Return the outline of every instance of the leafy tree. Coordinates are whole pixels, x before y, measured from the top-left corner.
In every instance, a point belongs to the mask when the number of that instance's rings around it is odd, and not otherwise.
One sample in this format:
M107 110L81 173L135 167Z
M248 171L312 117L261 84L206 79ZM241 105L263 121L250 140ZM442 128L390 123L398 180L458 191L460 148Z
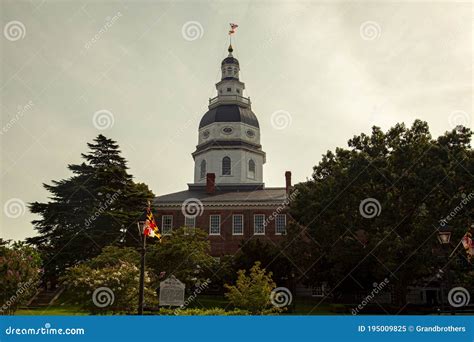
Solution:
M50 275L60 274L67 268L80 262L97 256L105 245L120 244L131 246L135 246L139 243L135 220L143 213L147 200L152 198L153 194L145 184L135 183L128 172L125 159L121 157L119 148L115 141L100 135L91 143L87 143L90 151L81 157L86 161L77 165L69 165L68 169L74 174L69 178L58 181L52 181L52 185L44 184L45 188L51 193L50 201L46 203L33 202L30 206L31 212L40 215L41 219L32 221L39 235L26 240L37 247L44 255L46 273Z
M150 246L147 250L147 263L152 270L158 275L164 275L161 277L167 277L173 275L185 284L187 289L191 289L196 283L203 282L208 278L214 260L210 255L210 244L207 239L207 235L202 229L196 228L193 233L189 233L185 227L174 229L170 235L163 238L162 242Z
M234 259L234 270L250 270L256 262L260 262L263 268L272 272L274 280L278 282L287 278L290 273L291 265L285 254L280 253L280 247L257 238L242 242L239 251Z
M132 248L121 248L113 246L105 247L101 254L94 258L84 263L68 269L67 274L62 279L67 288L67 294L75 299L75 303L94 313L104 313L110 311L132 313L137 309L140 271L138 266L140 257L137 251ZM145 302L149 305L154 305L157 303L156 286L156 280L153 273L148 270L145 273Z
M335 152L328 151L314 168L312 180L297 185L298 195L290 205L292 215L300 225L306 227L310 237L317 244L312 253L319 261L309 269L305 269L313 284L327 279L335 297L356 289L366 290L372 288L372 284L388 277L396 292L396 301L400 306L405 303L407 286L432 277L447 261L432 254L437 248L437 232L449 216L448 225L454 229L452 238L455 243L462 237L474 215L472 201L460 206L461 201L473 190L474 158L470 144L472 132L466 127L458 127L434 140L431 136L426 122L416 120L410 129L399 123L385 133L379 127L373 127L371 135L361 134L349 140L349 149L337 148ZM374 211L362 203L372 202Z
M13 314L19 306L25 304L33 295L36 292L40 275L40 270L41 260L39 254L35 249L20 242L10 244L0 238L0 300L3 304L0 310L0 314Z
M272 307L271 298L272 291L276 286L272 279L272 272L267 273L265 269L260 268L260 262L256 262L250 270L249 275L246 274L246 270L238 270L238 278L235 285L225 285L228 291L225 295L234 306L240 309L245 310L253 314L262 314L281 311L278 308Z

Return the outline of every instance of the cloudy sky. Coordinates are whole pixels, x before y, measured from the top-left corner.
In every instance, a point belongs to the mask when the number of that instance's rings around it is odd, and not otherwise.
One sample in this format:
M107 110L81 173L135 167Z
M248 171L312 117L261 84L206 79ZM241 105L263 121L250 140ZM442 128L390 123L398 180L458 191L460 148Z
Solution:
M240 60L241 76L260 122L263 149L268 154L263 176L267 186L284 186L284 171L291 169L295 183L307 179L325 151L346 145L348 139L377 125L385 129L397 122L411 123L416 117L428 121L434 135L438 135L458 124L472 125L472 4L468 2L382 2L212 1L12 1L0 0L1 108L1 238L22 239L35 234L30 221L35 217L23 208L23 203L48 200L42 184L71 176L66 164L81 162L80 153L86 151L86 143L101 133L118 141L136 181L146 182L157 195L186 189L186 184L193 181L193 161L191 154L197 143L197 129L200 118L207 110L208 98L215 96L214 84L219 80L220 62L226 55L229 21L240 24L234 39L234 55Z

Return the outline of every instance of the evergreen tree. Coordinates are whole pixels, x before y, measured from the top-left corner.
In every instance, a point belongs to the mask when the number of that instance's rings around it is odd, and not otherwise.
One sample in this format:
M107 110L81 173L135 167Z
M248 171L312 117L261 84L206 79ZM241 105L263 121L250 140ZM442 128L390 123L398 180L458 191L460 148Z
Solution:
M92 143L87 143L90 151L81 157L86 161L77 165L67 165L73 174L70 178L57 181L52 181L52 185L44 184L45 188L51 193L50 201L46 203L35 202L30 204L31 213L39 214L42 218L32 222L40 235L28 239L28 242L38 247L43 255L45 271L50 275L62 274L66 268L99 255L103 247L109 245L115 245L138 246L139 240L136 221L143 213L148 201L153 198L153 194L145 184L134 182L131 175L127 171L127 162L120 154L119 147L116 142L100 134Z

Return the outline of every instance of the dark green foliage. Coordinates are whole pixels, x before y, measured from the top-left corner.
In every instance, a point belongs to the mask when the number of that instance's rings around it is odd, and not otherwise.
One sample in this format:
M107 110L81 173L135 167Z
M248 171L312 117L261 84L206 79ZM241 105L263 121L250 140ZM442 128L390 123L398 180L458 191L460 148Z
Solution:
M139 245L136 221L143 212L148 200L152 198L153 194L145 184L135 183L128 172L125 159L121 157L119 148L115 141L100 135L92 143L88 143L89 153L81 155L85 161L81 164L67 166L74 173L70 178L57 181L52 181L52 185L44 184L44 186L51 194L49 202L45 203L34 202L30 206L32 213L39 214L41 218L32 222L40 235L27 240L38 248L43 254L45 271L49 274L54 275L61 274L66 268L72 266L81 261L90 259L98 255L104 246L115 244L129 246L135 246Z
M470 146L471 132L468 128L459 127L434 140L425 122L416 120L410 129L399 123L385 133L375 126L370 135L361 134L348 141L349 149L337 148L335 153L328 151L319 164L314 167L313 179L297 185L298 195L291 205L291 214L301 226L307 227L308 241L315 242L306 260L296 261L312 283L327 279L335 296L350 291L372 289L373 283L382 281L386 276L395 288L398 302L403 304L407 285L428 282L446 262L438 253L437 229L446 223L442 220L456 210L455 215L446 222L454 229L452 240L455 245L466 231L474 216L473 209L474 201L468 201L460 210L456 209L467 195L474 191L474 163L473 152ZM368 198L374 198L380 203L381 213L373 218L366 218L358 211L361 201ZM312 267L312 261L318 260Z

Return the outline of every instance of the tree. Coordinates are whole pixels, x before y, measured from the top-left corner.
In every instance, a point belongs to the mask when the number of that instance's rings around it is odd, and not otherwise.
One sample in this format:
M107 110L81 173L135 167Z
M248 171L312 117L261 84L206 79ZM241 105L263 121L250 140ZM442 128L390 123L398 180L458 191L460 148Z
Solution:
M135 183L128 173L125 159L121 157L119 148L115 141L100 135L92 143L88 143L89 153L81 155L85 162L78 165L69 165L68 169L74 174L69 178L58 181L52 181L52 185L44 184L45 188L51 193L50 201L46 203L33 202L30 206L31 212L42 217L32 222L40 235L27 239L28 242L38 247L44 256L46 272L50 275L55 275L63 273L65 269L82 261L90 259L98 255L103 247L112 244L122 244L128 246L135 246L139 244L136 223L137 218L143 213L147 200L152 198L153 194L145 184Z
M170 235L163 238L162 242L150 246L147 251L147 263L154 272L159 275L163 275L167 277L173 275L185 284L187 289L191 288L197 283L205 281L209 276L214 260L210 255L210 244L207 238L207 234L201 229L195 228L193 233L189 233L185 227L174 229Z
M121 248L114 246L109 246L104 248L102 253L96 257L84 263L68 269L67 274L62 279L67 288L68 295L74 298L77 304L86 309L94 313L104 313L110 311L132 313L137 309L138 300L139 278L140 271L138 266L140 257L137 251L129 247ZM155 289L157 286L155 276L149 269L145 273L145 300L148 305L153 305L157 303L157 297Z
M272 307L271 298L272 290L276 289L276 285L272 279L272 273L260 268L260 262L256 262L252 268L251 267L248 277L246 274L246 270L238 270L238 277L235 285L230 285L226 284L225 286L228 291L225 295L234 306L240 309L248 311L252 314L260 314L274 312L279 312L278 308Z
M291 214L301 226L307 227L308 233L318 246L312 253L318 257L319 262L308 271L312 284L326 279L332 288L332 294L338 296L348 291L371 289L373 283L379 282L387 276L396 291L396 301L401 306L405 304L407 286L432 277L446 262L432 253L437 247L437 230L449 216L449 226L453 227L453 241L459 241L473 218L472 201L460 206L461 201L473 190L474 159L470 143L472 132L467 128L459 127L433 140L426 122L416 120L410 129L399 123L385 133L378 127L373 127L371 136L362 134L349 140L349 149L337 148L335 152L328 151L313 171L313 179L296 186L298 194L290 206Z
M234 259L234 270L250 270L256 262L260 262L263 268L272 272L274 280L278 282L287 278L290 273L291 265L285 254L280 253L280 249L277 245L266 242L259 239L250 239L252 240L242 242L239 251Z
M41 260L39 254L35 249L20 242L11 244L4 240L0 239L0 289L0 300L3 304L0 310L0 314L13 314L19 306L26 303L33 295L36 291L40 277L40 270Z

